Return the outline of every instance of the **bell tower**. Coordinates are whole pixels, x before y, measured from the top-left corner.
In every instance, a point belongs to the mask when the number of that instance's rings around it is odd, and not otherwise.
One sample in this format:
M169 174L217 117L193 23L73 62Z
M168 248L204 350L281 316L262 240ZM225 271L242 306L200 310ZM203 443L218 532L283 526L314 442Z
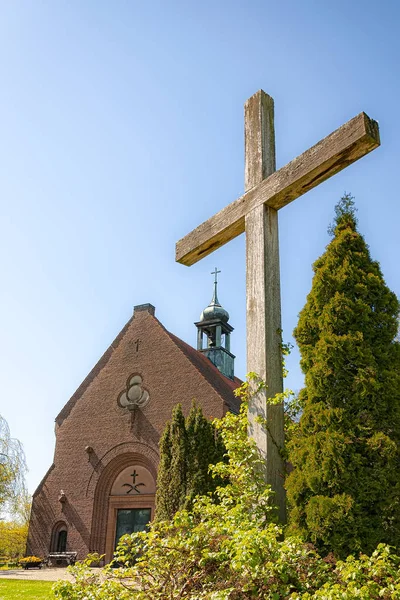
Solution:
M212 273L214 276L214 289L213 296L209 305L202 311L199 321L195 323L198 331L197 342L197 349L208 357L223 375L233 380L234 378L234 361L235 357L230 350L230 335L234 328L228 323L229 319L229 315L219 302L217 292L217 275L221 272L216 269ZM205 348L203 347L204 335L206 340Z

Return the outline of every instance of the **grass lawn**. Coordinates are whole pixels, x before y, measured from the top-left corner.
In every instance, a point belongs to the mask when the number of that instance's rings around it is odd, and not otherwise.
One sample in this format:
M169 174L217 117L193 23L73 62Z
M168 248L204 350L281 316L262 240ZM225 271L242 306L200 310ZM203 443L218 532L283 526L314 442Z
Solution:
M30 581L14 579L0 579L0 600L52 600L53 598L51 591L54 581Z

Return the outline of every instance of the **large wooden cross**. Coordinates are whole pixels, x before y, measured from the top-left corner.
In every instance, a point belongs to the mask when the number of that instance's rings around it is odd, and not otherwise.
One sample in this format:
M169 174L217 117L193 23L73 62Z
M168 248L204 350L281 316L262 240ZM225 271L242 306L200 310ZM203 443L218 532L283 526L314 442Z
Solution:
M245 103L245 193L176 243L176 260L185 265L190 266L245 231L246 239L247 371L256 373L266 381L267 389L252 400L249 410L250 434L255 440L266 462L266 479L275 492L281 521L285 522L286 515L284 481L284 464L279 451L284 441L284 418L282 405L269 405L265 399L283 391L281 339L281 315L278 236L278 210L379 146L380 142L378 124L363 113L355 117L276 172L275 159L274 103L272 98L260 90ZM255 418L258 413L267 419L268 427L264 428Z

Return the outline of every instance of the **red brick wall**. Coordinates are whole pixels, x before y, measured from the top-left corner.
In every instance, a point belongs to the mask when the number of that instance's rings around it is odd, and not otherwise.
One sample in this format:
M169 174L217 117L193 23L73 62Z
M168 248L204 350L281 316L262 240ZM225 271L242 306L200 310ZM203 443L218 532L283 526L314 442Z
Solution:
M62 419L68 411L61 412L56 427L56 442L54 465L45 477L34 496L28 539L27 553L43 556L49 553L52 529L57 522L66 521L68 529L67 550L77 551L80 559L90 551L105 552L106 514L110 481L107 466L112 464L117 473L119 456L122 466L131 460L140 460L155 472L157 467L159 438L174 405L180 402L185 413L189 411L193 398L199 403L207 416L220 417L227 410L224 400L178 347L158 321L146 310L136 312L123 334L108 350L99 367L95 369L78 391L83 392L66 406L70 409L69 415ZM117 405L117 399L131 374L141 374L144 386L149 392L150 402L144 409L131 412ZM65 494L66 501L62 504L59 499L61 489ZM89 445L94 449L90 455L84 450ZM96 497L95 514L92 508Z

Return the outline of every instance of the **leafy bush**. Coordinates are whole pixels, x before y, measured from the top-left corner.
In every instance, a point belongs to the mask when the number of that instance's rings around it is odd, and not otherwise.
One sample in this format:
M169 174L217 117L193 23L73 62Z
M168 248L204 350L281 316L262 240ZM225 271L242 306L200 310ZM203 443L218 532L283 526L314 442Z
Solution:
M263 480L259 455L253 441L248 438L247 401L245 396L239 416L228 413L222 420L216 422L226 448L228 462L221 462L211 468L214 475L222 478L226 484L217 489L216 496L197 496L191 511L183 510L176 513L171 521L153 522L149 531L122 537L116 552L116 560L123 566L117 569L105 568L98 574L93 573L84 562L68 569L75 575L75 583L62 581L56 583L54 589L57 600L162 600L168 599L211 600L289 599L294 600L347 600L358 598L369 600L379 598L400 600L400 558L392 554L387 546L380 546L371 557L363 556L357 559L351 556L344 562L336 562L333 557L321 558L312 545L305 544L297 537L283 538L283 530L273 519L273 493ZM241 392L247 394L246 384Z
M22 565L19 564L19 559L14 557L1 556L0 559L0 568L1 570L5 570L13 568L18 568Z
M95 567L101 566L100 565L101 561L104 559L105 555L103 553L102 555L96 552L92 553L89 553L86 557L85 562L88 566Z
M15 522L0 521L0 553L3 557L7 557L17 559L23 556L26 550L26 543L28 530L28 526L26 524L22 524ZM2 561L1 557L0 561Z

